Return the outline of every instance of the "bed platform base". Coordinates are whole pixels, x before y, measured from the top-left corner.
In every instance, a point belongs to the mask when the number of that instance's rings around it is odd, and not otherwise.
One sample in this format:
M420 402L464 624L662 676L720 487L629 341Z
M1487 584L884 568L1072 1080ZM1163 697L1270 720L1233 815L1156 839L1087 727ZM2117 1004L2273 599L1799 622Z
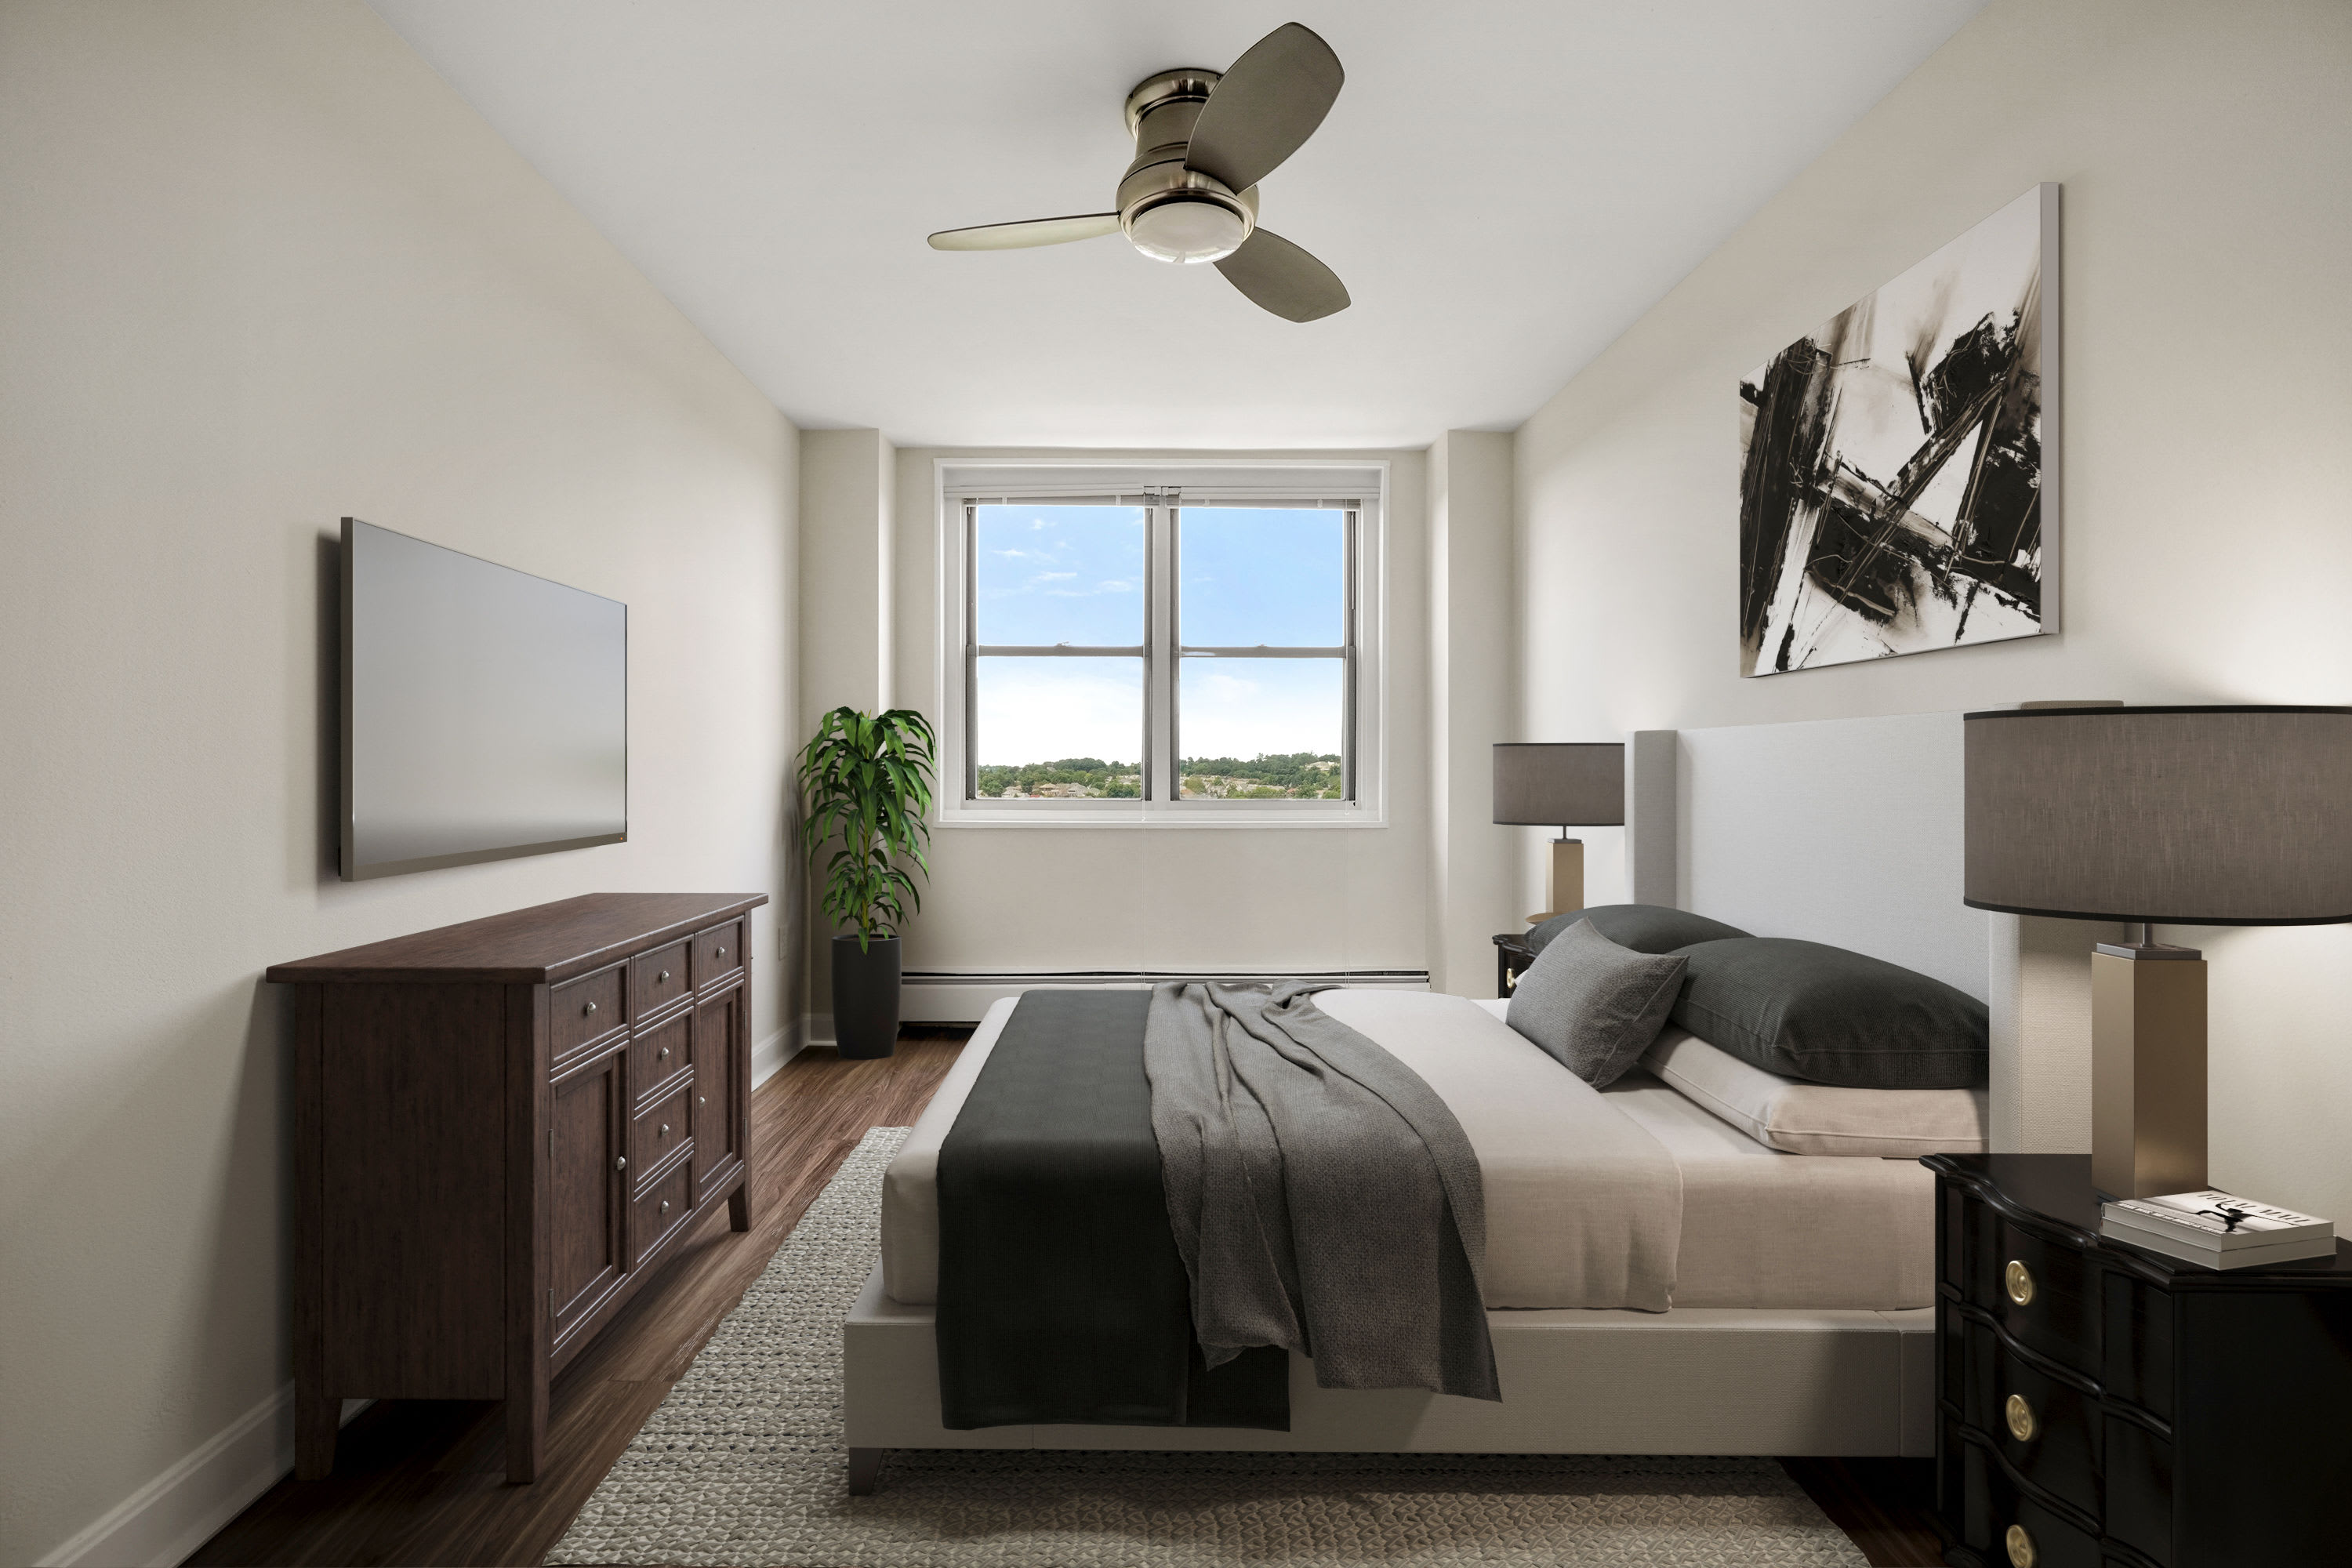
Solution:
M845 1324L845 1414L851 1492L871 1492L885 1452L895 1447L1888 1457L1932 1456L1934 1310L1776 1310L1685 1308L1662 1314L1625 1310L1513 1310L1488 1314L1505 1398L1499 1405L1417 1391L1322 1390L1304 1358L1292 1357L1290 1432L1078 1426L1012 1426L958 1432L940 1426L933 1308L902 1305L885 1295L878 1262Z

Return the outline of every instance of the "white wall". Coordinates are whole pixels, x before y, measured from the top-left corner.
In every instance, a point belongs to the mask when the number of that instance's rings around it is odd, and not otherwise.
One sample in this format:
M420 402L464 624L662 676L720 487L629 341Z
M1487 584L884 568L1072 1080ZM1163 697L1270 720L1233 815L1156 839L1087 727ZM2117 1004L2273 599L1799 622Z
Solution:
M908 925L907 969L981 971L1207 968L1238 970L1423 969L1428 963L1422 893L1428 834L1423 457L1419 452L1163 452L906 448L898 453L895 691L897 703L938 716L939 514L935 458L1087 457L1109 463L1220 458L1389 460L1391 466L1386 520L1388 826L1373 828L942 827L936 831L921 912Z
M285 1462L278 1394L288 1380L289 1075L281 997L258 979L268 963L596 889L781 891L780 792L792 701L795 431L357 0L19 2L0 16L0 1563L74 1551L94 1561L175 1561ZM333 879L331 839L331 533L345 512L625 601L631 605L631 840L624 845L346 885ZM777 1030L781 944L763 913L755 1039ZM160 1477L166 1484L93 1535L82 1531Z
M2218 5L2197 0L1996 0L1520 429L1517 447L1521 729L1529 738L1990 707L2049 697L2338 703L2352 695L2352 297L2344 287L2352 244L2352 8L2334 0ZM2063 184L2063 634L2053 637L1741 680L1736 633L1738 378L1795 336L2043 180ZM2211 963L2214 1180L2315 1212L2352 1217L2352 1157L2342 1152L2352 1090L2352 929L2172 932L2205 948ZM2047 1052L2086 1048L2053 967L2083 966L2092 927L2031 921L2021 940ZM2074 1136L2079 1106L2025 1105L2029 1148ZM2057 1073L2045 1092L2080 1100L2080 1075Z

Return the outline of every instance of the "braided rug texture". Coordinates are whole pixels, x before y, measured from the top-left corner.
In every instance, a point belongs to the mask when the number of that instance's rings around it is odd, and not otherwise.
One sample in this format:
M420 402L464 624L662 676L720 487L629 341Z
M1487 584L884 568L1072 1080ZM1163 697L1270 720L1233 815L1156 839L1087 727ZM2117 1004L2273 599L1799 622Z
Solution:
M547 1562L809 1568L1330 1568L1370 1563L1388 1568L1862 1568L1865 1558L1770 1459L1609 1458L1504 1456L894 1450L875 1496L849 1498L842 1438L841 1326L877 1255L881 1174L908 1130L871 1129L593 1495Z

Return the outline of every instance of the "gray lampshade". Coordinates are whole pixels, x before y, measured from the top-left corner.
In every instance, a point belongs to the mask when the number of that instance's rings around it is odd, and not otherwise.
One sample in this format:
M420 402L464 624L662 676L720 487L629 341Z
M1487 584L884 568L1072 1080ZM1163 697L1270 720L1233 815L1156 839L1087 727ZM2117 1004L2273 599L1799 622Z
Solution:
M1497 743L1494 748L1494 821L1498 824L1555 826L1616 826L1624 823L1624 746L1621 743Z
M2191 925L2333 923L2352 921L2352 707L2102 707L1975 712L1965 715L1965 902L1979 908L2027 914Z

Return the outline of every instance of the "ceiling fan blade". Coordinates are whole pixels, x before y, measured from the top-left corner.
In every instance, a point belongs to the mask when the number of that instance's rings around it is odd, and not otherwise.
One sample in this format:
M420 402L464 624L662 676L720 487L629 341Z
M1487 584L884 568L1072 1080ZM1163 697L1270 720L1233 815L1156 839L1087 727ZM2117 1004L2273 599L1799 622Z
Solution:
M1262 227L1256 228L1239 248L1214 264L1223 275L1254 302L1272 313L1296 322L1312 321L1347 309L1352 301L1344 285L1331 269L1306 250Z
M930 247L940 250L992 250L1048 246L1092 238L1119 232L1120 214L1111 212L983 226L936 232L927 237Z
M1249 48L1221 79L1199 114L1186 152L1186 167L1218 179L1236 193L1256 183L1289 157L1319 126L1341 89L1345 74L1336 55L1320 37L1302 25L1291 22L1275 30Z

